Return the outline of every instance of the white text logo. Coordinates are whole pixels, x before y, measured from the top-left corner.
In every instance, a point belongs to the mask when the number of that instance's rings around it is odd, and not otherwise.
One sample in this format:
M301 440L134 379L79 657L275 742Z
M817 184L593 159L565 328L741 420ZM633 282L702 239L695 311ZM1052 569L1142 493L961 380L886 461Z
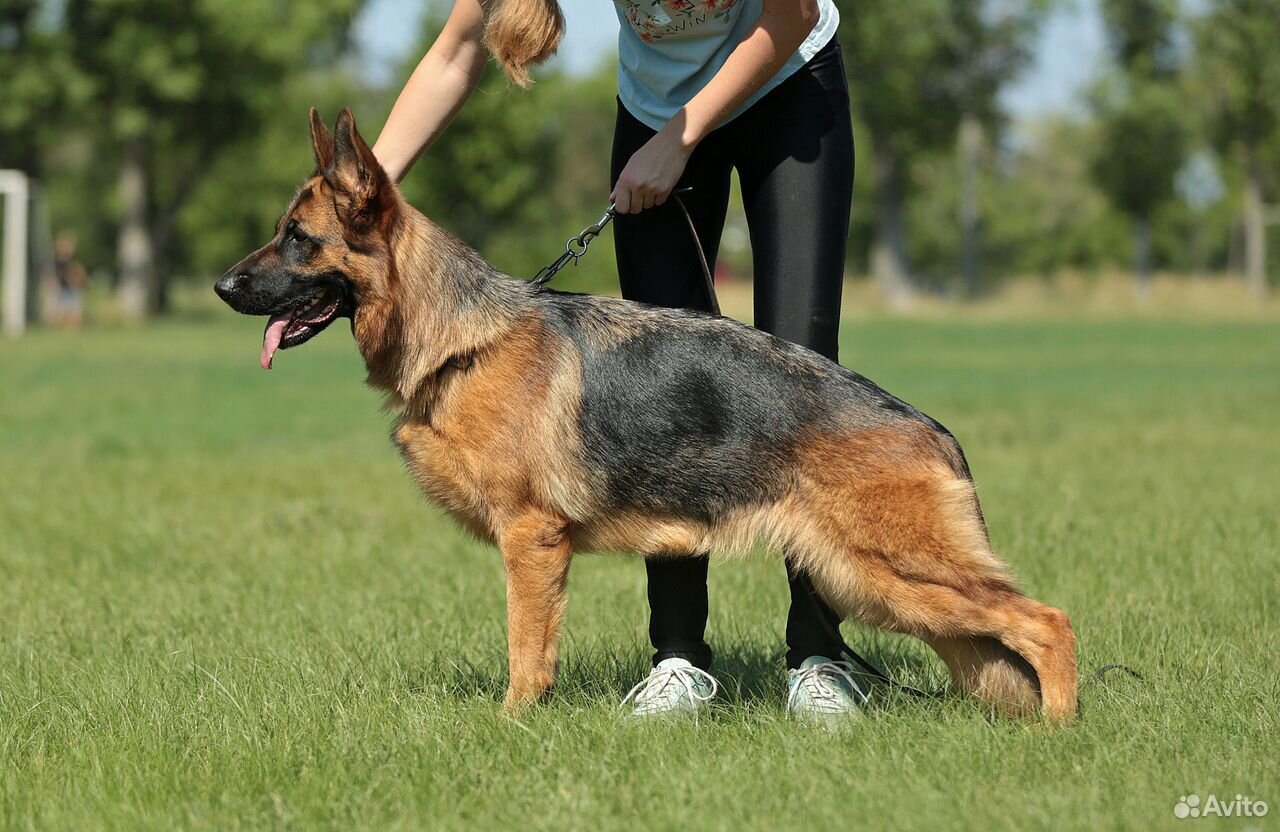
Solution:
M1264 817L1270 809L1266 802L1252 799L1237 793L1233 799L1219 799L1215 794L1210 794L1202 800L1198 794L1182 795L1172 811L1177 819L1208 817Z

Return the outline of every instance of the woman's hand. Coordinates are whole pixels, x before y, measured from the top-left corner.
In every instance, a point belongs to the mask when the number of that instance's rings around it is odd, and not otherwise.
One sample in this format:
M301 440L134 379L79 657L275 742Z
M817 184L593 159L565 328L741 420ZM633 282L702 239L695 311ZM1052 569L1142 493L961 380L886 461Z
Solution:
M763 0L763 8L758 18L713 78L674 117L664 128L631 157L618 179L612 195L618 214L635 213L665 202L677 183L694 148L735 110L766 84L798 49L820 20L818 0Z
M677 129L663 129L633 154L620 175L611 194L617 213L624 214L635 213L664 203L683 174L693 148L686 145Z

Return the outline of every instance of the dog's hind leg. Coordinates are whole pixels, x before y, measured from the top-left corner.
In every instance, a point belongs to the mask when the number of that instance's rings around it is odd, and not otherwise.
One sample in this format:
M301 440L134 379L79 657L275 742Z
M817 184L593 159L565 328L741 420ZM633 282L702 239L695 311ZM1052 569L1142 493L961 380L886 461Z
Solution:
M1068 617L1062 612L1017 594L990 602L990 615L970 616L966 621L971 634L958 636L930 634L922 636L948 664L955 687L973 694L1001 713L1012 716L1029 716L1040 710L1047 719L1061 722L1073 719L1077 708L1077 684L1074 637ZM939 630L952 630L943 623ZM984 630L994 634L983 635Z
M1021 595L991 551L971 482L937 452L942 440L895 431L814 446L796 499L785 507L787 516L798 520L788 541L801 553L820 593L840 612L857 615L875 625L914 635L933 645L947 663L957 686L972 692L1002 712L1018 715L1038 710L1055 722L1073 719L1076 707L1075 639L1066 614Z
M510 711L541 696L552 684L556 670L558 638L566 603L566 585L572 549L566 523L562 519L541 513L531 513L505 525L498 536L507 578L508 643L510 679L503 707Z
M974 694L994 709L1009 716L1025 716L1040 711L1048 720L1061 722L1073 719L1076 711L1075 641L1067 615L1019 594L1011 585L990 581L982 583L950 585L933 581L934 576L906 575L884 566L884 553L867 554L862 581L868 589L857 604L869 621L893 630L917 636L931 645L946 662L957 687Z

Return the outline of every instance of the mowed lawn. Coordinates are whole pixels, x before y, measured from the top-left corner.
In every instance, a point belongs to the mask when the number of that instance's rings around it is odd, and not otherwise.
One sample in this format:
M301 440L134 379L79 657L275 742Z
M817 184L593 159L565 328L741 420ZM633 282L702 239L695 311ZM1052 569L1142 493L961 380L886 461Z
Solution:
M618 701L648 667L642 564L620 557L581 557L573 566L562 676L550 701L512 721L498 709L505 680L504 589L500 558L421 502L387 437L388 423L343 326L279 357L271 374L256 368L262 322L220 313L140 329L38 334L0 349L0 826L10 829L909 829L1274 828L1280 815L1280 543L1280 329L1276 325L1145 321L992 323L872 321L846 327L844 360L949 426L967 449L994 542L1029 593L1072 614L1084 673L1121 661L1144 675L1083 682L1081 720L1065 730L993 720L969 700L915 701L878 689L866 719L832 736L786 719L782 643L786 590L780 564L761 558L713 565L711 634L725 691L715 712L697 723L623 725ZM846 638L905 681L934 688L944 683L941 665L921 643L845 624ZM1276 807L1265 819L1175 820L1174 803L1193 793L1229 801L1238 794Z

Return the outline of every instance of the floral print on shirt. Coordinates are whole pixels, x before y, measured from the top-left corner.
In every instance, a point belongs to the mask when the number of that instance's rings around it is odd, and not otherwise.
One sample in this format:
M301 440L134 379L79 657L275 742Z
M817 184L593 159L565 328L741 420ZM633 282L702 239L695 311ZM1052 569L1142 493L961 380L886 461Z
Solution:
M668 36L685 32L711 19L727 20L737 0L614 0L622 7L626 20L643 42L654 42Z

